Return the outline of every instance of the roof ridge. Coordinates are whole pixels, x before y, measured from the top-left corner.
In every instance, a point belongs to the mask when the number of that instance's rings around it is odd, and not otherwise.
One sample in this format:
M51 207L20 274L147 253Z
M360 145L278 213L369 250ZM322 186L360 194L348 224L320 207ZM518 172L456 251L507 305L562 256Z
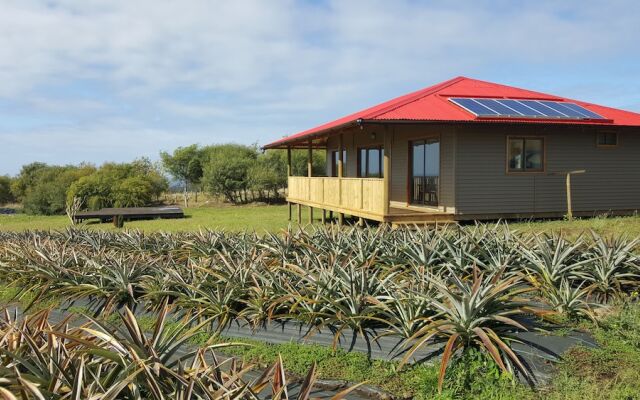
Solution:
M371 112L368 114L361 116L361 119L370 119L394 110L416 101L424 97L431 95L452 85L468 78L463 76L458 76L432 86L419 90L412 95L396 104L392 104L382 109Z
M493 86L510 89L514 89L519 91L523 91L534 94L539 95L542 97L546 97L566 100L566 97L560 96L554 94L523 88L518 86L508 85L503 83L499 83L478 79L472 79L474 81Z

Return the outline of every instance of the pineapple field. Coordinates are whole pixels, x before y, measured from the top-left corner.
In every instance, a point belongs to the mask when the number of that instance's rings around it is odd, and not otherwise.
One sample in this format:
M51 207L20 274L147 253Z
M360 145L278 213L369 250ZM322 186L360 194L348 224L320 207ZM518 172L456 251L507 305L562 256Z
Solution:
M465 398L470 371L465 365L479 364L508 382L513 393L536 383L536 377L513 345L524 342L522 331L541 332L600 321L615 308L634 307L640 280L639 240L622 236L602 236L594 232L568 238L558 233L517 232L505 224L413 229L321 227L262 235L246 232L203 231L178 233L106 232L73 229L57 232L0 233L0 281L22 305L21 315L6 312L0 326L0 398L94 399L289 398L285 363L279 358L257 377L248 377L249 366L232 359L220 361L220 351L243 345L221 339L220 334L233 323L256 329L275 323L294 324L307 337L330 331L334 348L346 338L357 337L370 348L389 337L398 343L387 351L397 360L392 367L397 374L431 363L438 368L432 386L434 396L449 393L452 397ZM85 322L75 325L67 320L52 322L44 305L57 302L69 307L76 303L86 305ZM314 362L303 378L296 398L309 398L318 371ZM154 316L148 334L143 332L137 314ZM203 331L211 338L197 346L186 346ZM418 357L428 348L438 348L431 360ZM355 385L333 396L339 399L358 389ZM408 391L400 397L420 397L420 393ZM167 323L169 314L178 322Z

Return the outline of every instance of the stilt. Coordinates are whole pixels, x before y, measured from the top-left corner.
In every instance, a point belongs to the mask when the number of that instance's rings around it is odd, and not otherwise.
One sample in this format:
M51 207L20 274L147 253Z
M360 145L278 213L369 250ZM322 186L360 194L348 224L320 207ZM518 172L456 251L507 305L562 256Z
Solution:
M358 222L358 226L363 227L364 225L364 219L361 217L359 217Z
M333 211L329 211L329 218L330 222L333 222L334 217L333 215Z
M313 224L313 214L314 210L313 207L309 206L308 209L309 207L309 224Z
M301 206L298 202L297 207L297 220L298 224L301 224L302 218L302 213Z
M341 227L344 223L344 213L339 213L338 216L338 223Z
M292 221L292 203L290 202L288 202L288 220L291 221Z
M326 211L324 208L322 211L321 218L321 222L323 225L326 224Z

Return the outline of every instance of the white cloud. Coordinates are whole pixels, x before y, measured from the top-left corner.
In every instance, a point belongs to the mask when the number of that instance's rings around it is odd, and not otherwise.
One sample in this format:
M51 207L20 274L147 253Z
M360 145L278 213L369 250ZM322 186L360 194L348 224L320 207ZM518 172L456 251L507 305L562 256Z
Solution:
M46 140L26 133L37 131L46 136L59 138L50 142L50 151L60 154L70 145L95 136L102 145L129 154L125 147L101 141L108 136L101 122L105 117L135 121L135 129L124 129L128 138L170 135L166 142L182 145L208 138L206 133L235 131L230 136L240 141L268 140L313 124L459 74L510 79L517 84L534 80L544 88L571 90L593 100L606 91L583 89L570 80L573 68L578 76L585 66L601 65L606 85L624 86L623 82L640 74L637 47L640 36L640 3L633 1L487 1L331 0L317 2L241 0L234 1L80 0L74 1L0 0L0 101L21 107L22 117L32 115L44 120L51 115L72 122L67 125L43 124L26 132L3 128L2 119L11 119L12 113L0 103L0 139L15 135L13 151L27 154ZM84 82L96 82L105 93L90 92L78 97L64 87L82 86ZM622 75L614 68L620 59L635 60ZM619 104L636 104L629 93ZM11 165L23 163L21 157L11 154ZM0 160L9 158L2 145ZM0 172L10 163L0 161ZM55 94L42 88L57 87ZM158 129L158 119L168 124Z

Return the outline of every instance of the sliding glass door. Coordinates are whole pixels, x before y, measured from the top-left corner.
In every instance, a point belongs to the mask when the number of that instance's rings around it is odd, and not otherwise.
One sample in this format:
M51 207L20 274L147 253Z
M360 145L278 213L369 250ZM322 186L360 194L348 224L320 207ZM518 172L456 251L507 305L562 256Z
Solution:
M410 196L410 200L411 204L436 206L438 205L440 166L440 156L439 139L425 139L411 142L410 147L411 157Z

